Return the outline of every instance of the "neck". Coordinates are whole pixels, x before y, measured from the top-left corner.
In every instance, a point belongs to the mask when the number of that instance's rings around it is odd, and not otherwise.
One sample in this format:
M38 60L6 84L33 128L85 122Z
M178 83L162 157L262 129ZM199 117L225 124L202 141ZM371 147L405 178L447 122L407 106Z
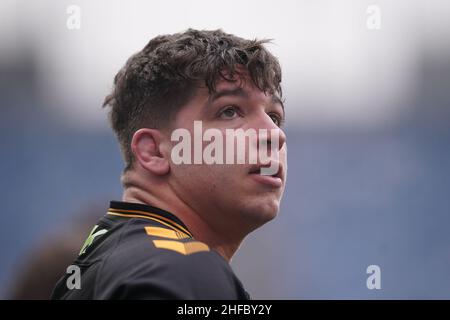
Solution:
M234 254L239 247L245 236L236 234L235 230L221 230L214 228L213 224L203 219L204 215L200 214L187 204L177 197L167 185L155 185L151 188L159 193L157 194L149 191L141 185L137 183L131 183L128 181L125 185L126 187L123 194L122 200L128 202L141 203L157 207L172 213L176 216L184 223L195 239L204 243L217 252L226 260L230 262Z

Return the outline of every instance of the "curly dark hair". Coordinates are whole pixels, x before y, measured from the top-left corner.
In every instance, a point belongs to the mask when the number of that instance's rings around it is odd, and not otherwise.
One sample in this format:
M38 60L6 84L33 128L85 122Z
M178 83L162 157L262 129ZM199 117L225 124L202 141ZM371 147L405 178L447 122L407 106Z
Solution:
M110 123L117 136L125 162L125 171L132 167L134 158L131 148L131 142L134 132L143 127L161 129L166 128L177 111L194 95L199 84L205 84L210 94L215 92L215 85L219 78L232 82L234 75L239 74L236 66L241 65L245 67L256 87L264 92L278 95L281 99L281 70L278 60L263 45L271 40L248 40L226 33L219 29L210 31L189 29L184 32L170 35L161 35L154 38L140 51L129 58L125 65L115 76L113 90L105 99L103 106L110 106Z

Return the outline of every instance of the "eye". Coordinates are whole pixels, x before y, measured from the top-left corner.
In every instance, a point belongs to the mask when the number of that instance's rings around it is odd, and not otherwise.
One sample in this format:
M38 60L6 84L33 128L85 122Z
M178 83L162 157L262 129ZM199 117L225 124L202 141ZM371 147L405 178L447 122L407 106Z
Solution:
M271 113L267 115L269 115L269 116L275 124L279 127L281 127L283 125L283 121L282 117L277 114L273 113Z
M219 117L226 120L230 120L236 118L234 117L238 116L238 111L236 107L234 106L228 106L219 113Z

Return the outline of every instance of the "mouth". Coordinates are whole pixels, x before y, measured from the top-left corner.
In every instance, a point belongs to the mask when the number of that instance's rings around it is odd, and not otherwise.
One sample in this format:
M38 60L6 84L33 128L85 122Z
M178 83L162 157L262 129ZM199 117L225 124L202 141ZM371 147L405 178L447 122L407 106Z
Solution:
M283 168L281 163L272 161L269 163L264 165L260 164L254 165L250 168L249 173L250 177L253 178L256 182L272 187L277 188L281 188L283 185ZM276 172L272 174L268 168L274 169L275 168Z

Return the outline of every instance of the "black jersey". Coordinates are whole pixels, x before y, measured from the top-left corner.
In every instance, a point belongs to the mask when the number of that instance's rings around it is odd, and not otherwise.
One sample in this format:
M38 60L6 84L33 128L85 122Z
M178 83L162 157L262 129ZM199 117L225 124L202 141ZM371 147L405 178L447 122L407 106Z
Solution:
M78 289L67 285L70 273L60 279L53 292L52 299L249 299L249 296L225 259L205 244L194 239L184 224L176 217L170 213L161 209L142 204L112 201L106 215L101 218L88 237L73 265L80 271L80 285Z

